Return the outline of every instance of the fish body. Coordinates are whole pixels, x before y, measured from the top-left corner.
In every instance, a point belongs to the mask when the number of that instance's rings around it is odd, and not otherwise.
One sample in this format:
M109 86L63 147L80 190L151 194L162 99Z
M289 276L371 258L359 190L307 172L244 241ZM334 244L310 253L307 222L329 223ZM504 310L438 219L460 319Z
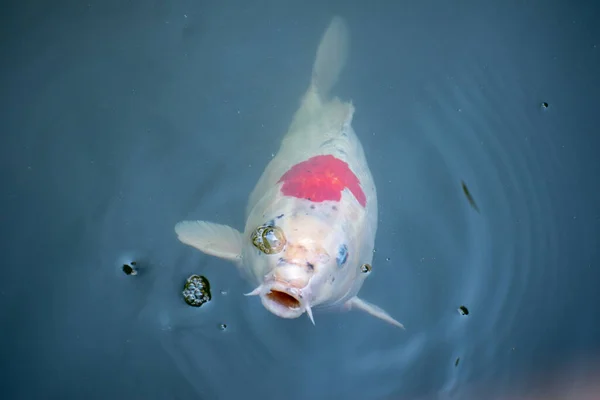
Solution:
M246 222L243 234L232 227L205 221L181 221L175 227L179 240L207 254L229 260L236 264L255 289L246 295L259 296L265 309L282 318L296 318L306 313L314 324L312 309L337 306L346 309L360 309L399 327L404 327L382 309L356 296L371 270L378 215L376 189L362 146L351 125L355 109L352 103L328 95L337 80L347 58L349 39L347 26L341 17L334 17L320 41L313 67L311 83L303 97L277 153L268 164L249 197L246 212Z

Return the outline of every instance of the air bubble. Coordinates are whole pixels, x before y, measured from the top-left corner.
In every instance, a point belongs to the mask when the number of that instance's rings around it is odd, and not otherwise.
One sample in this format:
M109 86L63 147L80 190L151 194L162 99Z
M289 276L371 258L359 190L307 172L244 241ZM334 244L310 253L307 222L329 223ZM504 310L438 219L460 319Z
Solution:
M187 279L183 289L182 294L186 303L192 306L198 307L202 305L211 300L211 296L210 287L209 281L203 276L196 275L192 275Z

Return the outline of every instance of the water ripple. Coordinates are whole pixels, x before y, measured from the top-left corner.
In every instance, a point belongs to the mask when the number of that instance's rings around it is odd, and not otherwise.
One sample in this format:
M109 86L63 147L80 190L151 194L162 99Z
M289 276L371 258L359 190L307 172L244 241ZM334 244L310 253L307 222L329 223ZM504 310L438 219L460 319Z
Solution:
M459 182L464 179L482 212L461 211L465 231L451 229L451 235L462 236L461 243L469 243L459 262L452 263L457 278L449 282L454 288L450 297L464 302L471 311L468 324L459 320L460 316L439 315L439 331L429 331L430 340L451 342L466 363L469 373L458 375L455 368L449 368L442 392L452 393L465 381L474 378L491 380L497 371L491 368L489 373L477 371L467 365L485 365L497 361L499 356L510 352L499 345L509 345L516 317L522 307L531 307L525 303L527 292L540 287L546 296L551 296L557 284L557 266L555 262L557 250L556 223L549 200L548 183L543 174L540 158L549 157L548 164L557 163L556 149L538 127L541 116L535 98L519 85L520 76L510 67L494 69L474 67L467 71L448 73L451 68L445 65L446 79L426 85L424 99L416 102L414 116L418 122L420 139L428 147L433 146L447 168L447 176L455 183L456 193L440 193L433 185L428 188L434 196L461 196ZM435 219L427 218L432 233L446 232L444 212L437 210ZM427 349L415 344L420 336L410 336L405 347L422 349L421 357L427 357ZM452 257L448 244L438 244L433 251ZM393 367L402 370L408 366L396 362ZM427 179L435 185L437 179L433 176ZM517 105L507 109L506 103ZM449 366L454 360L447 360Z

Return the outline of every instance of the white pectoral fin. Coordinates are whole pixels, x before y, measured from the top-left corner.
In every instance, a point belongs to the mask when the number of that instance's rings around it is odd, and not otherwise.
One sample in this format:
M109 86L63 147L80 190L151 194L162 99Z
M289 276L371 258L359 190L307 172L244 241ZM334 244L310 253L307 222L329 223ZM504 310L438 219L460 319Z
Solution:
M405 329L403 325L392 317L384 310L377 306L359 298L360 297L355 296L346 302L346 307L349 309L359 309L366 312L395 326Z
M214 256L234 262L240 262L243 243L241 233L235 229L229 226L203 221L181 221L175 225L175 230L181 242L196 248L206 254Z

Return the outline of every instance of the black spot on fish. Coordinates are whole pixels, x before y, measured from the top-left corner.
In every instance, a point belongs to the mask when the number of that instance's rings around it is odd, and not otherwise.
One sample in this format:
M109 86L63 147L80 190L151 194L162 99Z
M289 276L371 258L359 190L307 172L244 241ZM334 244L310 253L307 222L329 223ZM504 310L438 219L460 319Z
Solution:
M283 258L279 258L277 264L279 266L283 265L284 263L285 265L285 260Z
M338 251L338 254L336 258L337 263L338 267L342 267L346 262L348 257L348 251L347 247L345 244L341 245Z
M314 269L314 265L312 263L308 262L307 261L307 266L309 269L309 270L313 271Z
M315 209L315 205L311 205L310 207L311 209Z
M266 225L269 226L275 226L275 221L272 219L268 221Z
M337 206L333 205L332 208L333 211L337 211L337 209L338 211Z
M283 214L280 215L275 218L279 219L283 217L285 215Z

